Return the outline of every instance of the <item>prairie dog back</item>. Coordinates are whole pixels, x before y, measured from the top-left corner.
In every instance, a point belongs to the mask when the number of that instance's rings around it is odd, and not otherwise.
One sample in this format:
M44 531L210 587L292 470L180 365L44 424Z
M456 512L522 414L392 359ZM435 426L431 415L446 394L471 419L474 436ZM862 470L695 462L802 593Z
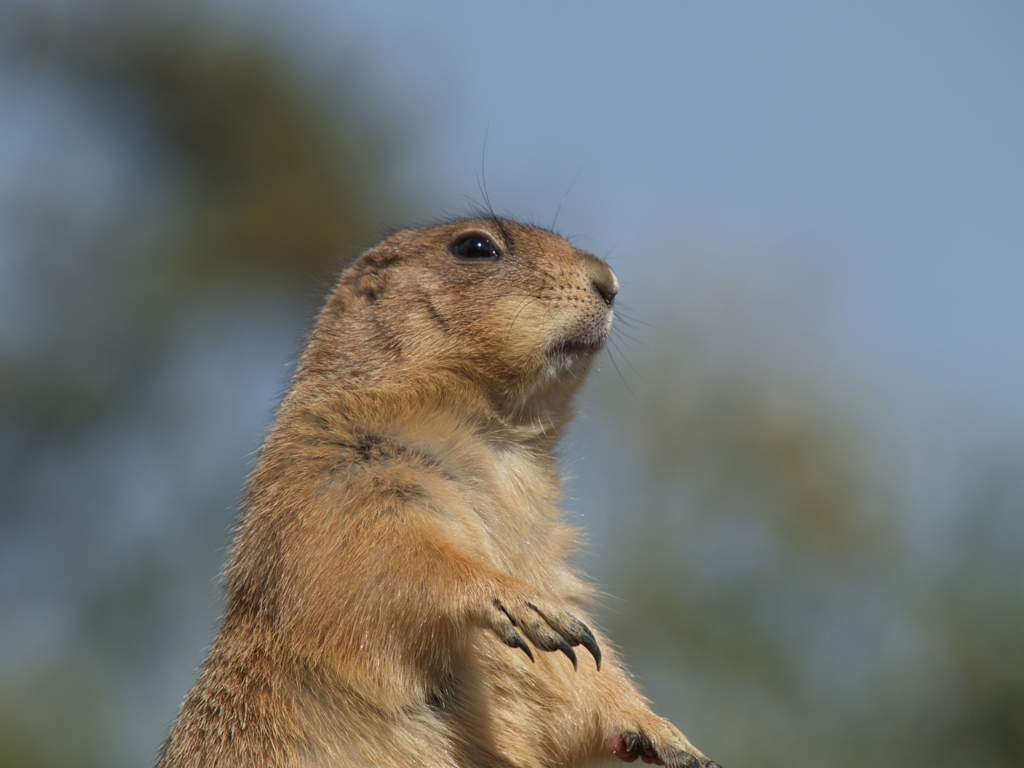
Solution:
M344 273L320 314L252 476L226 570L227 605L218 637L162 751L160 766L573 766L611 756L673 766L714 766L673 725L654 714L588 616L591 589L571 566L578 533L561 520L559 471L553 451L571 415L571 402L611 331L618 280L607 264L551 233L507 220L486 217L397 232L364 254Z

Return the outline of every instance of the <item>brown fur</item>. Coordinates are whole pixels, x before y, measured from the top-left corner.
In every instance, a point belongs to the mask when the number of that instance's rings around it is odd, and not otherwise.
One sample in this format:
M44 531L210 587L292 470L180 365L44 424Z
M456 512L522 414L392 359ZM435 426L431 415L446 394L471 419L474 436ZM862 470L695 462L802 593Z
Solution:
M544 230L485 217L395 234L367 252L344 274L318 319L252 479L226 571L227 607L218 637L164 747L160 768L220 766L291 768L322 766L572 766L615 755L675 766L712 766L672 724L653 714L604 639L586 629L591 589L571 569L576 532L562 521L559 508L560 481L553 450L570 416L570 401L609 334L617 279L606 263Z

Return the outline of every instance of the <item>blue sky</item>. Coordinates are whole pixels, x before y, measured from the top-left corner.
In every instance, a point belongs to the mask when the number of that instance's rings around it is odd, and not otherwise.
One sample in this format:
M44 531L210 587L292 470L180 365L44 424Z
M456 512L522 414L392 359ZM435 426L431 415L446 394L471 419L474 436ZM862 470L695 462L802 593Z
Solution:
M366 89L396 118L398 138L408 140L399 179L421 198L424 218L466 210L468 199L479 201L482 170L496 210L547 225L561 205L557 229L583 247L610 258L623 280L625 302L636 304L650 287L666 281L668 262L700 258L792 282L775 300L807 306L834 357L913 420L940 431L952 425L983 440L1024 435L1024 30L1024 5L1013 2L648 2L644 3L546 2L491 3L463 1L351 3L323 0L247 2L213 2L230 26L252 19L318 69L333 62L358 68L357 86ZM53 152L69 129L59 97L4 79L5 118L0 119L0 168L17 168L26 156ZM95 178L85 158L57 151L48 162L62 164L69 179Z
M702 243L809 278L794 290L824 293L828 304L820 319L836 354L902 408L919 409L924 420L952 418L982 438L1024 431L1024 80L1024 5L1008 2L803 2L495 3L465 2L349 4L311 0L300 5L263 6L284 34L321 61L361 56L369 76L383 84L382 99L415 124L404 179L431 199L426 215L462 209L468 196L479 200L478 180L484 167L491 200L498 210L548 223L575 177L557 227L600 255L611 253L627 287L657 281L662 262Z

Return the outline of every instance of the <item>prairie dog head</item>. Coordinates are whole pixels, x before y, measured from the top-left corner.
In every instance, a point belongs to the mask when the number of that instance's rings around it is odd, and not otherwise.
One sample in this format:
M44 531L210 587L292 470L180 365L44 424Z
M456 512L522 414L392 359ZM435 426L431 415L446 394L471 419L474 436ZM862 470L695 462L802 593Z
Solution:
M532 417L564 409L607 340L612 325L614 300L619 288L615 273L601 260L545 230L494 217L462 220L418 230L400 231L365 253L345 272L321 314L297 376L331 377L330 384L350 389L399 385L401 377L418 382L441 373L482 392L504 418Z

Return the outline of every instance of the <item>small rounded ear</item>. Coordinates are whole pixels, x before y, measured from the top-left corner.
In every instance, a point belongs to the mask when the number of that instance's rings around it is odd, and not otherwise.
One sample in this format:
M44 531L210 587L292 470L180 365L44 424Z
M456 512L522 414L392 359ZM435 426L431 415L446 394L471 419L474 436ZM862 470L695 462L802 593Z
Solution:
M384 291L388 282L386 267L394 260L393 249L386 249L381 245L364 253L343 275L332 302L338 302L346 309L359 304L369 305L375 303Z
M417 248L419 232L415 230L402 230L392 234L380 243L363 252L342 275L339 289L350 288L353 296L363 299L370 304L375 302L383 292L387 283L387 268L395 262L416 252Z
M367 304L374 304L384 291L387 285L388 280L386 272L374 270L361 275L356 282L354 288L358 296L362 298Z

